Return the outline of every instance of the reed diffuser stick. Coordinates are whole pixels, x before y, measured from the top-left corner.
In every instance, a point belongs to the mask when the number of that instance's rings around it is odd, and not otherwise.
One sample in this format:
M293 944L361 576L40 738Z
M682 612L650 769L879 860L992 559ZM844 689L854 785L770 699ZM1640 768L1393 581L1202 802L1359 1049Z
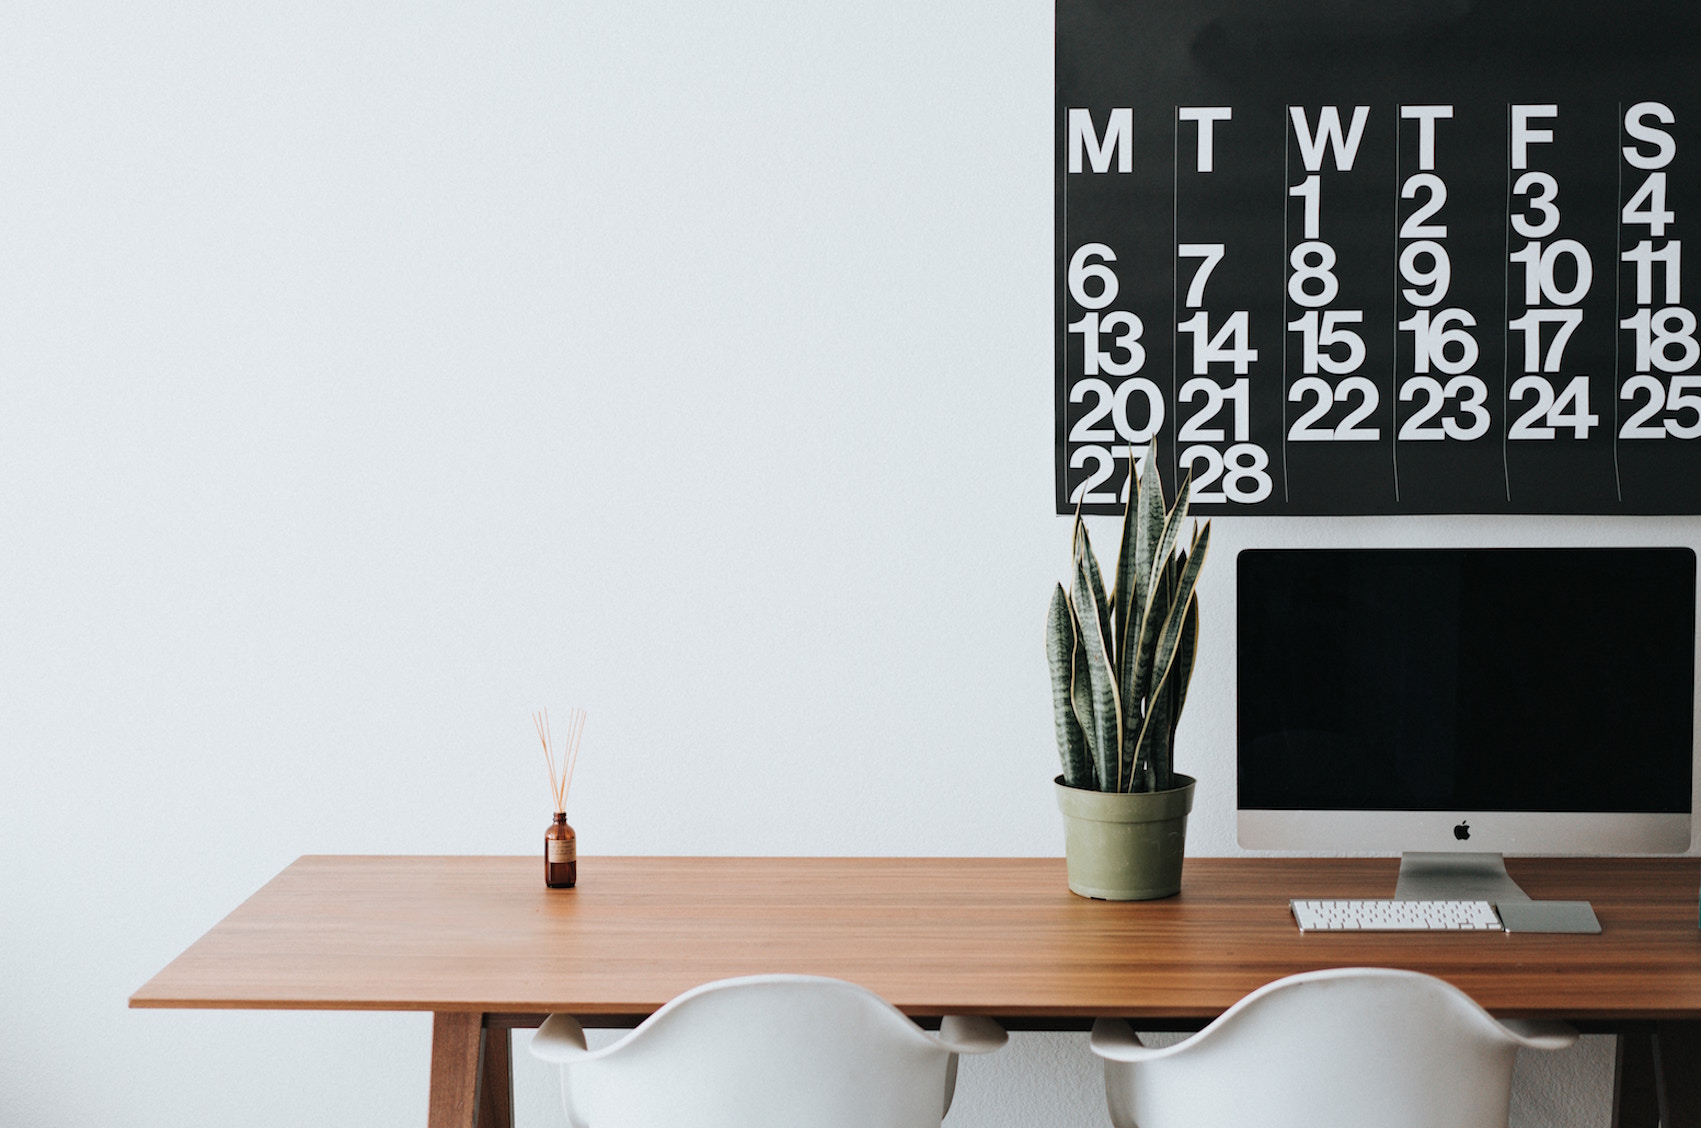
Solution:
M554 743L547 709L533 714L534 725L542 745L549 773L551 792L557 813L564 813L565 806L578 756L580 741L587 714L583 709L575 708L570 712L567 735L559 750ZM560 758L559 769L557 761L558 753Z

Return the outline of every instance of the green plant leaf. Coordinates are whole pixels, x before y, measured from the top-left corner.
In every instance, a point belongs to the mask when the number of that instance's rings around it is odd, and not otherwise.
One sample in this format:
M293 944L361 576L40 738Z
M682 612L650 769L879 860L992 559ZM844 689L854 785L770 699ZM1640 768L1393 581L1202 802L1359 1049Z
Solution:
M1184 627L1189 617L1188 607L1193 601L1199 571L1204 562L1209 542L1210 522L1208 521L1195 533L1191 551L1178 577L1172 603L1154 647L1150 696L1162 693L1175 665L1175 659ZM1134 743L1136 759L1141 756L1143 747L1151 735L1153 716L1149 711ZM1171 723L1166 717L1164 724L1166 728Z
M1109 658L1114 644L1111 635L1113 620L1110 608L1110 601L1084 521L1077 514L1076 526L1075 561L1078 567L1084 567L1092 597L1091 601L1098 613L1099 636L1103 639L1106 654ZM1080 605L1076 604L1077 614L1080 610Z
M1072 628L1076 642L1071 663L1071 700L1074 713L1086 739L1089 756L1096 761L1101 742L1092 707L1091 683L1087 669L1086 652L1074 599L1068 598ZM1070 589L1074 587L1075 575L1078 570L1082 539L1086 535L1079 505L1072 526L1070 566Z
M1147 718L1149 722L1144 740L1140 741L1136 761L1135 789L1151 791L1167 789L1170 785L1171 746L1169 737L1172 730L1171 719L1173 715L1172 696L1164 687L1154 694L1149 703Z
M1165 514L1160 470L1149 455L1146 470L1137 477L1125 515L1118 564L1116 590L1119 601L1116 606L1117 646L1116 665L1124 734L1136 731L1143 711L1143 694L1138 682L1142 674L1140 625L1148 601L1153 554L1161 537ZM1131 771L1133 748L1125 749Z
M1151 694L1153 651L1156 638L1170 608L1170 600L1158 598L1172 593L1165 590L1164 579L1171 574L1173 563L1171 555L1187 510L1191 487L1191 474L1183 479L1175 504L1166 515L1153 543L1150 571L1142 586L1145 596L1131 653L1132 667L1124 681L1125 695L1132 695L1137 703L1144 700Z
M1077 620L1071 607L1070 611L1075 643L1071 658L1071 683L1070 687L1072 711L1083 733L1089 759L1096 763L1099 744L1094 720L1090 679L1087 668L1086 651L1081 639Z
M1070 599L1086 658L1093 723L1091 727L1092 746L1101 782L1120 779L1124 770L1119 761L1123 746L1121 730L1122 721L1115 676L1110 664L1106 630L1109 608L1085 526L1078 516L1074 546L1074 562Z
M1165 516L1161 476L1156 464L1149 456L1146 472L1138 476L1135 489L1131 490L1129 507L1125 514L1116 581L1118 598L1116 642L1120 684L1127 689L1132 671L1130 636L1135 634L1146 602L1155 549L1162 532Z
M1198 623L1198 599L1196 590L1189 595L1182 611L1182 627L1170 668L1154 698L1158 715L1153 717L1147 753L1153 790L1166 790L1173 787L1175 735L1184 706L1193 671L1197 645ZM1178 588L1189 554L1184 550L1178 550L1172 564L1173 588Z
M1070 787L1096 788L1092 761L1088 754L1085 733L1075 715L1072 690L1077 642L1073 618L1064 589L1060 583L1054 589L1047 615L1046 650L1051 676L1055 728L1064 781Z
M1173 730L1178 724L1194 670L1199 632L1199 603L1196 591L1187 603L1186 615L1177 649L1174 668L1169 678L1170 692L1174 702L1171 718L1172 740L1173 747Z
M1170 604L1173 585L1168 580L1169 569L1160 568L1146 581L1149 592L1143 624L1136 644L1139 648L1132 679L1137 679L1131 692L1133 701L1125 707L1125 738L1128 742L1128 757L1131 763L1137 762L1138 748L1136 738L1155 703L1152 696L1151 672L1160 624Z

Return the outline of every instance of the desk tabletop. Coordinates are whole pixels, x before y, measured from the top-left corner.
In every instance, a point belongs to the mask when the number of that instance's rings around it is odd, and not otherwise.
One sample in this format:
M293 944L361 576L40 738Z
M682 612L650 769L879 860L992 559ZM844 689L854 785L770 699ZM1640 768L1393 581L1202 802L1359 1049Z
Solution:
M860 982L914 1017L971 1012L1038 1022L1104 1015L1176 1020L1209 1019L1261 984L1304 969L1364 965L1410 968L1442 976L1502 1017L1593 1019L1701 1019L1701 932L1696 925L1701 859L1509 859L1508 870L1534 899L1589 899L1604 929L1599 936L1472 934L1300 934L1288 911L1289 897L1390 897L1398 864L1396 859L1188 858L1179 896L1143 904L1091 901L1067 892L1062 859L583 857L575 890L546 890L537 857L308 857L293 863L131 996L131 1007L361 1009L528 1014L561 1010L588 1018L633 1019L696 984L728 976L782 971L834 976Z

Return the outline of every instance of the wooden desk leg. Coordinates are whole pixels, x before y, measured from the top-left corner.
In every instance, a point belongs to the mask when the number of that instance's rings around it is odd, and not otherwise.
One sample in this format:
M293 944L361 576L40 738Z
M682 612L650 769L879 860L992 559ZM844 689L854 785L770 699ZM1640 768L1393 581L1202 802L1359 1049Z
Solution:
M510 1054L510 1031L507 1027L489 1028L484 1031L483 1058L479 1104L478 1128L513 1128L512 1099L512 1078Z
M1661 1022L1656 1025L1654 1046L1658 1080L1663 1096L1661 1112L1663 1128L1701 1128L1701 1022Z
M429 1128L512 1128L512 1085L508 1029L484 1030L485 1016L477 1013L438 1012L434 1015L428 1123Z
M477 1013L437 1012L434 1016L432 1039L428 1128L477 1128L478 1098L483 1028L482 1015Z
M1661 1118L1660 1101L1654 1059L1654 1037L1652 1023L1628 1024L1617 1036L1617 1044L1611 1128L1659 1128Z

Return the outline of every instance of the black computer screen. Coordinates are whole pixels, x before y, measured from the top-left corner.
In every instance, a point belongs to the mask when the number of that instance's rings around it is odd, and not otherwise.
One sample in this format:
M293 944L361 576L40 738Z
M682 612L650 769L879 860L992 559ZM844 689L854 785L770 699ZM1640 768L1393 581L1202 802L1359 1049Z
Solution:
M1691 803L1696 556L1691 549L1540 549L1245 550L1238 557L1238 804L1242 809L1688 812Z

